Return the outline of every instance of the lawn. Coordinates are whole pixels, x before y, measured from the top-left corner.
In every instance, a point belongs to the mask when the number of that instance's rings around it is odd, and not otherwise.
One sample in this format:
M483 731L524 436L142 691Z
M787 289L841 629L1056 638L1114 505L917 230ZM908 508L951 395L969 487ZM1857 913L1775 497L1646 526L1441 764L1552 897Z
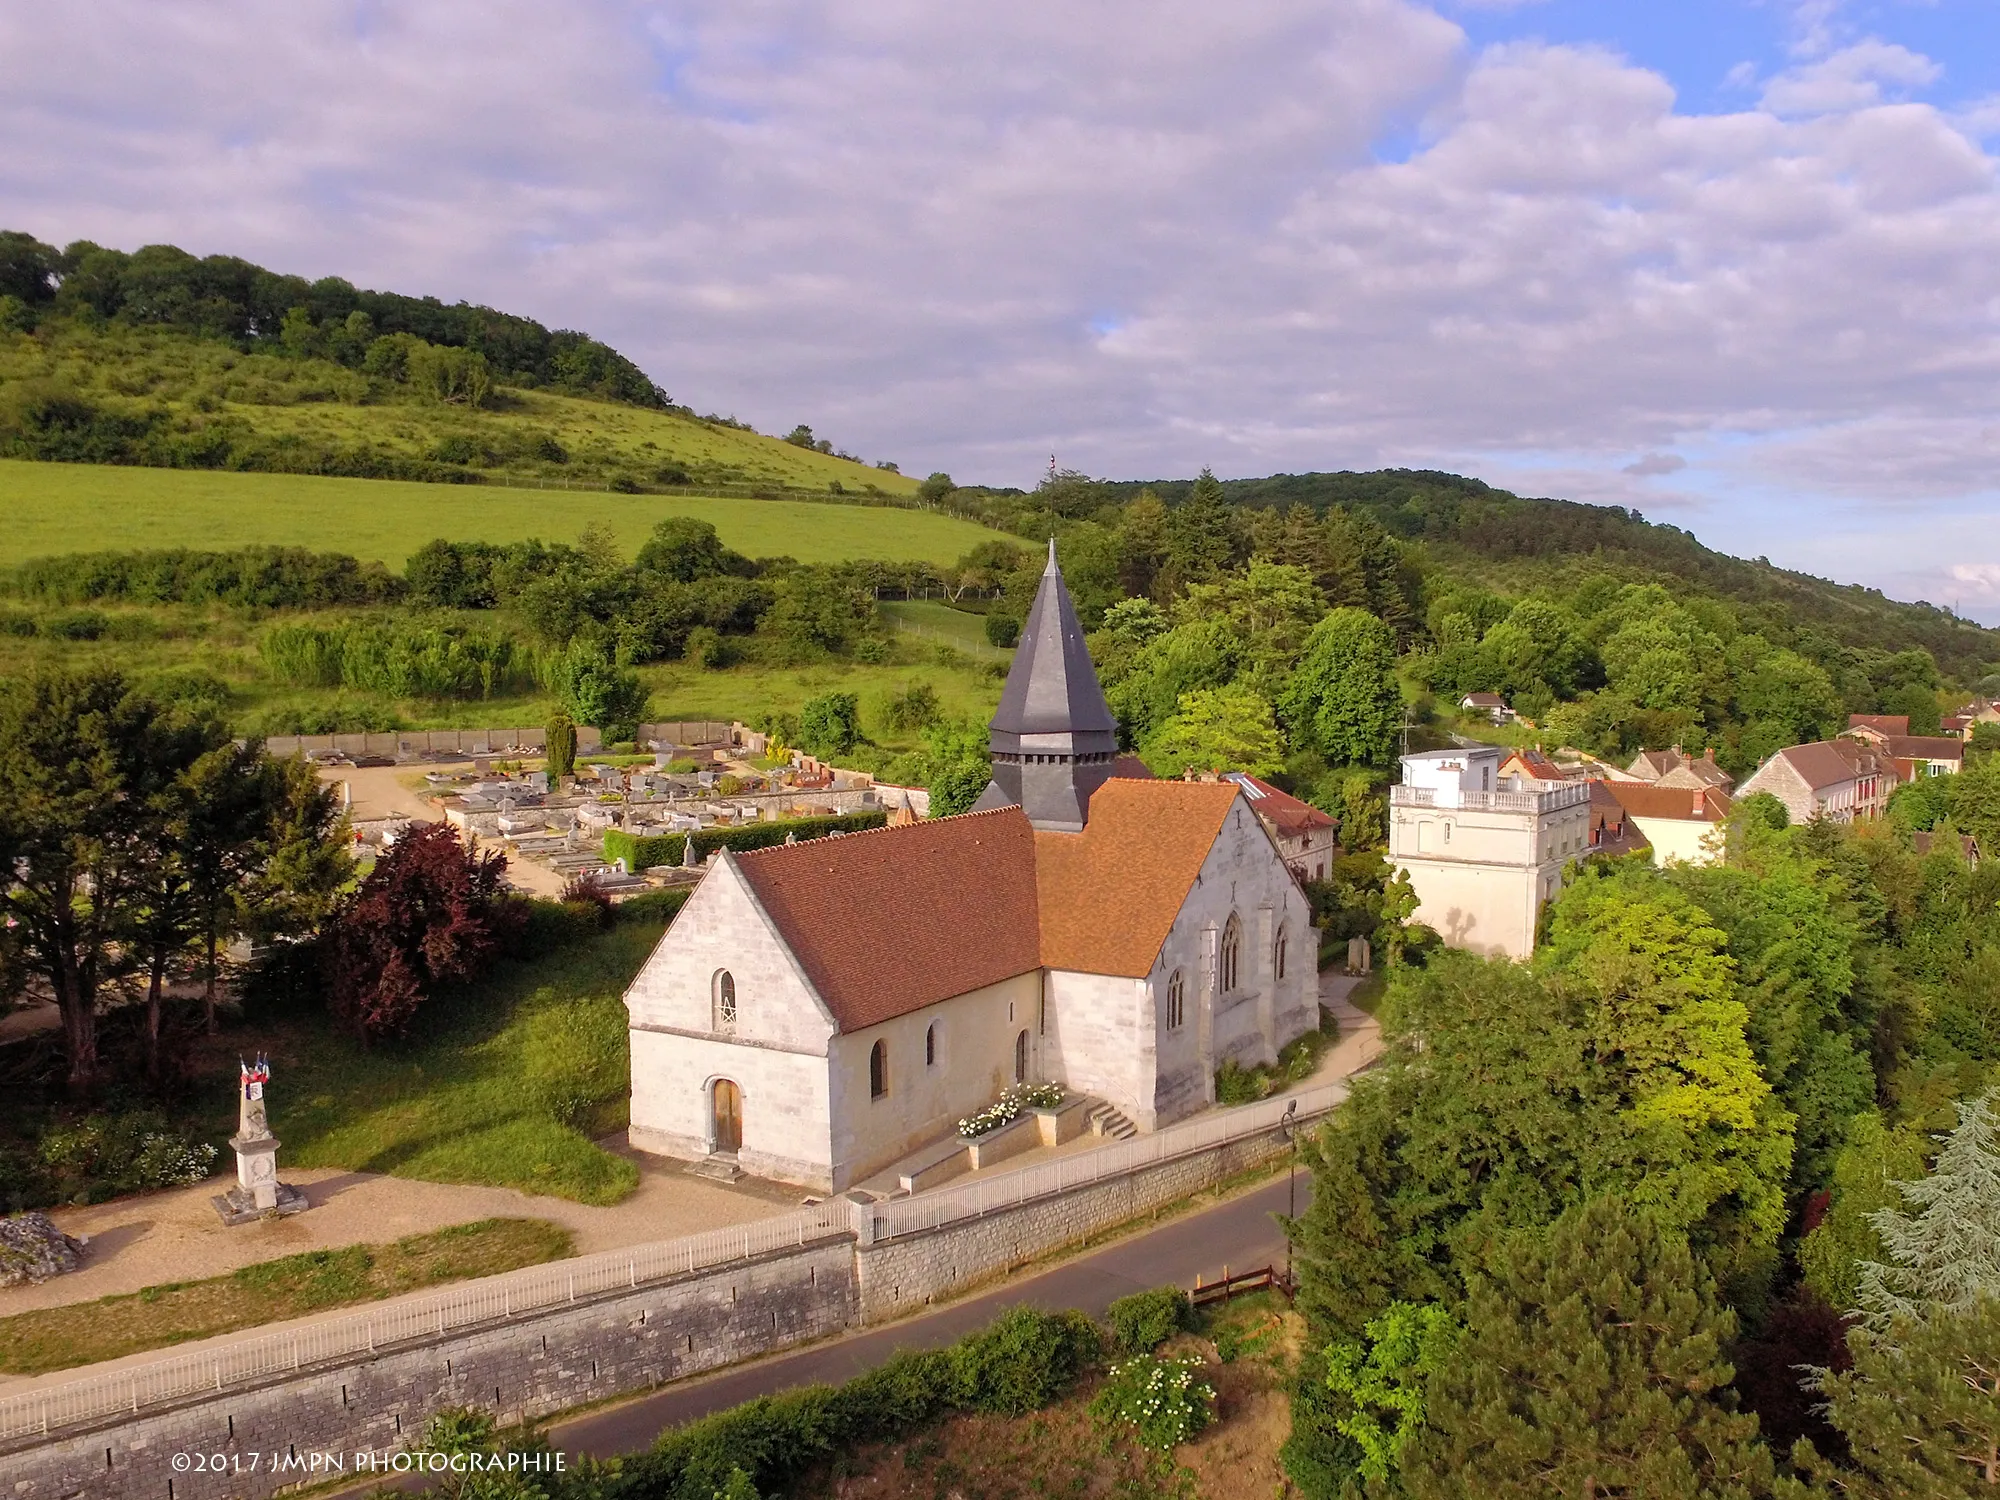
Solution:
M908 509L781 500L607 494L485 485L476 487L295 475L0 461L0 510L10 523L0 533L0 567L32 556L94 550L178 547L221 549L250 544L294 545L381 561L398 570L411 552L435 538L503 542L531 537L568 541L592 523L609 527L629 554L634 554L658 520L668 516L693 516L713 522L725 543L748 556L788 555L806 563L857 560L949 562L999 534L951 516Z
M1013 651L989 644L984 631L985 616L962 611L940 602L924 600L909 601L885 601L880 606L883 614L901 630L922 639L948 644L979 660L1010 662Z
M308 1252L243 1267L228 1275L199 1281L157 1285L135 1292L0 1318L0 1372L26 1376L67 1369L463 1279L479 1277L568 1257L573 1253L571 1232L541 1219L490 1219L406 1237L394 1242Z
M633 1163L598 1146L592 1138L624 1128L627 1097L609 1098L581 1130L559 1122L541 1106L531 1082L531 1054L551 1012L565 1010L586 1034L604 1039L606 1073L626 1077L623 991L662 935L658 924L622 924L593 939L527 962L504 962L480 984L426 1005L409 1040L364 1049L315 1015L259 1026L282 1086L275 1089L271 1126L285 1144L285 1161L300 1167L339 1167L434 1181L502 1186L594 1204L617 1203L638 1184Z

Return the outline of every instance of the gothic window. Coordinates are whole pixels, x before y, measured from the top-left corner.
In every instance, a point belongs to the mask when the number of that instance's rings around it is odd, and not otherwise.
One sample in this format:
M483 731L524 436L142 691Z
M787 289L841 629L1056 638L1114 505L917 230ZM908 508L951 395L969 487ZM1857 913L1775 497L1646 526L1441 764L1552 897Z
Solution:
M1242 938L1242 929L1239 920L1232 914L1223 932L1219 957L1219 991L1225 994L1235 991L1238 987Z
M888 1094L888 1070L885 1040L877 1040L871 1049L869 1061L870 1099L880 1099Z
M721 970L715 977L713 999L713 1029L719 1032L732 1032L736 1027L738 1016L736 990L733 976L726 970Z
M1288 933L1281 928L1274 949L1274 977L1278 980L1283 980L1286 975Z
M1025 1083L1028 1074L1029 1054L1029 1032L1023 1028L1017 1035L1014 1052L1014 1075L1016 1084Z
M937 1059L937 1049L936 1026L934 1023L927 1027L925 1035L925 1062L927 1067L935 1066Z
M1176 969L1170 977L1167 993L1167 1029L1172 1030L1180 1028L1185 1021L1185 984L1182 970Z

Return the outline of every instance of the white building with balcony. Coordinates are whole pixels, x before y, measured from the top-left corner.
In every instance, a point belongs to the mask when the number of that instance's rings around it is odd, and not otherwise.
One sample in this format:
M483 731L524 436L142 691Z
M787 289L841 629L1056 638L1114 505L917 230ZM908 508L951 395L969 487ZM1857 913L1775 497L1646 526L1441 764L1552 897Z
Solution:
M1474 746L1402 756L1402 784L1391 788L1389 862L1409 873L1419 904L1414 918L1439 932L1448 946L1523 959L1533 951L1539 909L1559 891L1563 867L1589 853L1590 811L1588 782L1547 782L1513 774L1501 786L1500 767L1506 752L1496 747Z

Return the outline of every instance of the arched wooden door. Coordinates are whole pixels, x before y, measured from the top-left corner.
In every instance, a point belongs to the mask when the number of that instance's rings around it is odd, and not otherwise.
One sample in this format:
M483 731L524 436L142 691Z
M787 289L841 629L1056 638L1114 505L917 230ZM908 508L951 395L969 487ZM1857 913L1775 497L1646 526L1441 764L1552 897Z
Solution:
M713 1084L713 1120L714 1150L721 1152L734 1152L740 1149L742 1141L742 1101L739 1087L733 1081L722 1079Z

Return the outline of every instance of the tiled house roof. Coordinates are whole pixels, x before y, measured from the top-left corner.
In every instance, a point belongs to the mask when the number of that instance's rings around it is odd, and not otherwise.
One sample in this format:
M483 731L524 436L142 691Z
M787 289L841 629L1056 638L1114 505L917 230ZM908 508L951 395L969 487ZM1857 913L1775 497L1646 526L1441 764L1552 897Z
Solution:
M1240 790L1234 784L1110 779L1091 798L1089 822L1081 833L1034 830L1018 806L723 856L732 860L843 1031L858 1030L1041 967L1132 977L1148 975Z
M1593 799L1596 786L1602 785L1631 818L1686 820L1716 823L1727 817L1732 804L1728 795L1713 787L1693 789L1626 782L1593 783Z

